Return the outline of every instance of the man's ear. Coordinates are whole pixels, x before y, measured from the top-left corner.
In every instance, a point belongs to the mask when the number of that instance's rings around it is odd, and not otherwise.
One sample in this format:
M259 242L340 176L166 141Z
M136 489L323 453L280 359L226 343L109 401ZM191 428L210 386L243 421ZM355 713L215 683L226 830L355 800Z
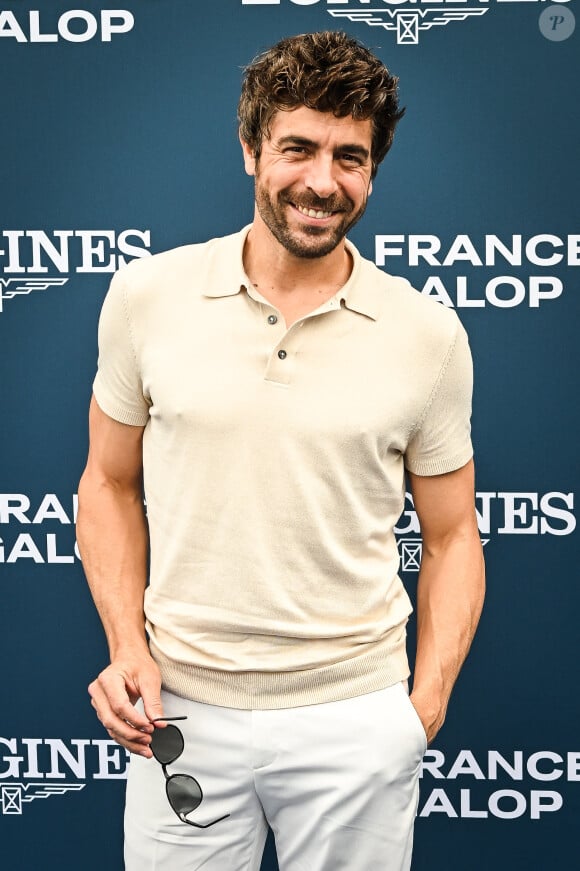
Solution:
M247 142L246 143L239 132L239 139L242 148L245 172L250 176L255 176L256 160L253 150L250 147Z
M372 178L369 182L368 192L368 196L370 196L372 194L373 186Z

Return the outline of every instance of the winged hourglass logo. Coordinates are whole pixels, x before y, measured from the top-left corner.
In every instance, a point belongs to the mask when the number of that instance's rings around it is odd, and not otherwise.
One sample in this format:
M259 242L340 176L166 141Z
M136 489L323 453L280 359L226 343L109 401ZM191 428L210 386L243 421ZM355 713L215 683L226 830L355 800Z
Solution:
M45 799L57 795L62 795L70 791L81 791L86 785L82 783L71 784L67 783L58 784L37 782L39 783L14 783L3 785L0 789L1 806L3 815L21 815L24 804L29 803L36 799Z
M50 287L60 287L68 282L69 278L44 278L0 278L0 314L3 310L3 301L12 299L18 295L27 295L36 290L45 290Z
M447 8L409 9L408 7L400 9L377 9L365 11L328 10L330 15L336 18L346 18L355 23L361 22L390 31L396 31L398 44L418 44L420 31L425 31L437 26L444 26L453 21L463 21L470 17L484 15L489 9L485 7Z

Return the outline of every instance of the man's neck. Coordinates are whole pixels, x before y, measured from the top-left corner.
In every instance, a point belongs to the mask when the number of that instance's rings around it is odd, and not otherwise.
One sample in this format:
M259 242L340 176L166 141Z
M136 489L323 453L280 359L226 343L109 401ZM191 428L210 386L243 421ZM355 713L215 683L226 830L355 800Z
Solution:
M263 296L283 314L288 325L317 308L336 293L347 281L352 270L352 259L343 241L328 255L315 258L296 257L286 250L272 235L260 220L254 222L246 240L243 255L244 268L251 282Z

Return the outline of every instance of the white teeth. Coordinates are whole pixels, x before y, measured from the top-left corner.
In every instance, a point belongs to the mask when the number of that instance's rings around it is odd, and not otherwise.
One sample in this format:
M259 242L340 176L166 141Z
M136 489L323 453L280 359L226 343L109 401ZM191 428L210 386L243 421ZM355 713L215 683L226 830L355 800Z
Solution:
M310 209L300 206L296 206L301 213L310 217L320 218L324 218L328 217L333 213L330 211L325 211Z

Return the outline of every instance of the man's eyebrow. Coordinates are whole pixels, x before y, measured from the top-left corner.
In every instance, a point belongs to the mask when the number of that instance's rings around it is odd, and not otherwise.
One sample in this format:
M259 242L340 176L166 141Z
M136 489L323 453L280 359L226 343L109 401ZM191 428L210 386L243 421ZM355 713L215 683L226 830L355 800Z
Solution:
M295 145L305 147L317 148L319 144L315 141L302 136L292 135L287 135L277 140L276 145L279 147L290 145ZM368 160L370 156L369 150L363 146L353 143L343 143L334 150L338 153L346 152L350 154L357 155L364 160Z
M316 142L305 137L298 136L294 135L288 135L278 139L276 143L278 146L291 145L296 145L310 147L318 147Z
M344 152L355 155L358 155L361 159L368 160L370 156L369 150L363 146L354 143L350 144L346 143L337 148L337 151Z

